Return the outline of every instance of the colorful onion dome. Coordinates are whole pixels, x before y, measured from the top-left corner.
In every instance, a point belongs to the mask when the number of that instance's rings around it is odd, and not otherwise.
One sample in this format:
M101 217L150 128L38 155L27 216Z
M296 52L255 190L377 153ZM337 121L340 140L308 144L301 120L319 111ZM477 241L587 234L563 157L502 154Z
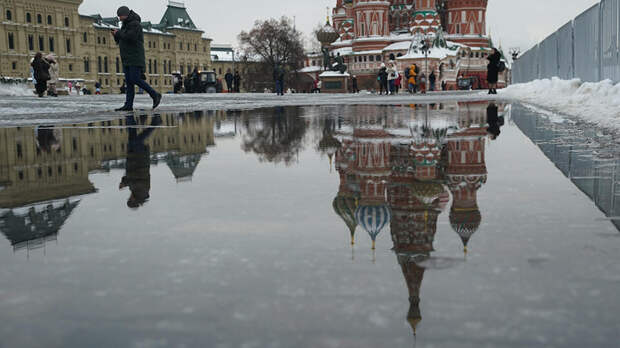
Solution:
M355 213L356 221L370 236L372 240L372 249L374 250L376 246L376 239L379 234L391 221L391 210L387 205L383 204L384 205L364 206L358 207Z
M355 241L354 237L356 229L358 225L355 215L355 213L358 207L358 199L352 196L348 195L338 195L333 202L333 208L336 213L345 223L349 229L351 238L351 245L355 245Z
M467 249L468 243L472 236L480 227L482 218L479 209L475 208L470 209L452 209L450 215L450 222L453 229L460 237L463 243L465 253L467 253Z

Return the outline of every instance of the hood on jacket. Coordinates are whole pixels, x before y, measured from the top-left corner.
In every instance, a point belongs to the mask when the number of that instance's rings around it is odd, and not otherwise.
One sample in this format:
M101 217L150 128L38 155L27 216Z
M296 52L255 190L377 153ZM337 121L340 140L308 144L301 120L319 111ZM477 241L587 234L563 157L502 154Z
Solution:
M56 57L52 54L50 54L45 57L45 58L48 62L53 63L51 62L56 63Z
M136 13L132 10L131 10L128 16L124 22L125 23L129 23L135 21L136 21L139 23L141 23L141 17Z

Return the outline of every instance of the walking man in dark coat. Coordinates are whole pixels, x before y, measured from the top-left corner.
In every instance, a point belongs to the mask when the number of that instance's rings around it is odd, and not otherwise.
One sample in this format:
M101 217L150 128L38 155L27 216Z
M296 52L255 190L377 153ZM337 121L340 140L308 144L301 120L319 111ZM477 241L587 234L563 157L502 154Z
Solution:
M146 66L145 61L144 38L142 29L140 16L124 5L118 9L117 14L119 18L123 23L121 29L112 31L113 36L120 49L120 53L127 86L126 100L125 105L116 111L133 111L133 105L135 94L135 84L149 94L153 100L153 110L161 103L162 95L154 90L148 83L142 79Z
M232 93L233 91L233 83L234 77L230 69L228 69L227 73L226 73L224 78L226 82L228 93Z
M236 93L240 93L240 89L241 77L237 70L236 72L235 70L234 79L234 92Z

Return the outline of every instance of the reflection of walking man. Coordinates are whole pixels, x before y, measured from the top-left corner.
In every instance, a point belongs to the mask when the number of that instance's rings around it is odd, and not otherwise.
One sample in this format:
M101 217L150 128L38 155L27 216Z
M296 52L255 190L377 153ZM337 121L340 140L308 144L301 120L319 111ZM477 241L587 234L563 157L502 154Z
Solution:
M149 94L153 100L153 110L160 104L162 96L157 92L147 83L142 78L145 68L144 34L143 34L140 16L124 5L118 9L117 14L119 18L123 23L121 29L112 31L115 41L119 45L121 58L127 86L126 101L124 106L115 111L133 111L133 105L135 94L135 84Z
M154 116L151 122L151 128L149 128L139 133L136 127L138 124L133 116L128 116L126 119L126 124L129 128L128 133L126 172L119 186L119 190L129 186L131 194L127 202L127 206L132 209L136 209L146 203L150 197L150 147L144 143L147 139L155 130L153 127L159 126L162 122L160 116ZM140 116L140 125L146 125L146 116Z

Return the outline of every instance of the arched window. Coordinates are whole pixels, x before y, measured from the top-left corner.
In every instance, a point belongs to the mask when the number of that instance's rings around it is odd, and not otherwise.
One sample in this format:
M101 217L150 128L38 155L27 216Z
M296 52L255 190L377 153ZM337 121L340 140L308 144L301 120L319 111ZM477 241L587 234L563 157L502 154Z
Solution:
M42 24L42 16L41 14L37 14L37 22L38 24Z
M70 22L68 17L65 17L64 22L65 20L65 27L69 27L70 26Z
M84 32L83 35L83 42L86 43L88 42L88 36L86 32Z
M48 25L52 25L52 17L53 16L49 15L47 17L47 23Z
M13 20L12 19L12 12L9 10L7 10L6 13L6 19L9 21Z
M32 17L30 13L26 13L26 21L27 23L31 23L32 21Z

